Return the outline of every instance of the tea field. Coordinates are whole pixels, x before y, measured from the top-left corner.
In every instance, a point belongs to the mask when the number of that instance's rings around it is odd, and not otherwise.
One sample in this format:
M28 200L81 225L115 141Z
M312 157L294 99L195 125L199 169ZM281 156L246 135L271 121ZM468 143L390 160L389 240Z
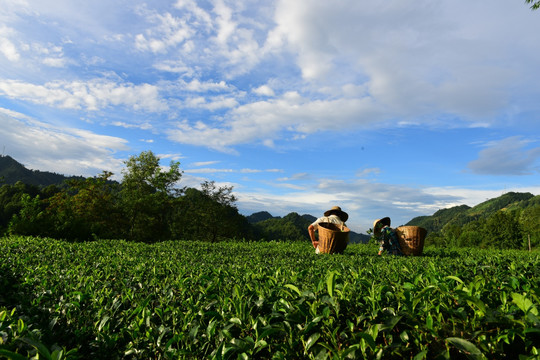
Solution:
M343 255L316 255L309 243L269 242L226 242L216 243L175 241L147 244L113 240L77 243L27 237L0 237L0 358L21 359L398 359L538 359L540 348L540 252L427 248L421 257L376 256L377 248L367 245L350 245Z

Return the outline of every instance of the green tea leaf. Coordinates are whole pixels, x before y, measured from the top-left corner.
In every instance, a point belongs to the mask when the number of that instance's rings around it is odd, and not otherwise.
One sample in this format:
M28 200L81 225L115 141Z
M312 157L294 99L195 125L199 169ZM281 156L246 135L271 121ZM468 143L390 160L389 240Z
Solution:
M475 360L485 360L486 358L482 353L475 345L468 341L464 339L455 337L450 337L445 339L451 344L466 354L468 358Z
M363 332L360 332L356 334L356 335L363 339L372 350L375 350L376 346L375 340L374 340L372 336L368 334Z
M30 345L36 349L39 353L42 356L48 360L52 360L51 355L49 351L46 346L37 340L25 337L24 337L20 339L20 340Z
M307 352L317 341L320 337L320 335L319 333L315 333L311 335L306 342L305 347L305 351Z
M455 276L449 275L450 276L446 276L445 279L451 279L463 284L464 282L459 278Z
M336 273L335 271L331 271L328 275L326 280L328 293L332 298L334 295L335 286L336 278Z
M301 293L298 287L292 284L285 284L284 286L294 291L295 291L300 297Z
M8 359L13 360L28 360L28 358L17 353L12 352L7 350L1 349L0 350L0 355L4 356Z
M239 317L234 317L228 320L231 321L229 322L239 325L243 324L242 323L241 319L237 318Z
M526 315L529 311L533 314L537 316L538 315L538 311L537 309L532 302L532 301L525 297L525 296L518 293L512 293L512 302L515 303Z

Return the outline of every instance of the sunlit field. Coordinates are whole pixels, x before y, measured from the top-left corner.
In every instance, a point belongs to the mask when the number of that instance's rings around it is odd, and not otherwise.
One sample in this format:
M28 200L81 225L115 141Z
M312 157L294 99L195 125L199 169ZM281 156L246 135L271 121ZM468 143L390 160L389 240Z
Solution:
M540 342L540 283L540 256L539 252L427 248L420 257L376 256L377 248L370 245L350 245L343 255L316 255L308 242L222 242L218 243L174 241L149 244L111 240L77 243L27 237L0 238L0 357L16 359L39 355L39 359L249 359L322 359L395 358L418 359L503 359L510 353L513 358L536 359Z

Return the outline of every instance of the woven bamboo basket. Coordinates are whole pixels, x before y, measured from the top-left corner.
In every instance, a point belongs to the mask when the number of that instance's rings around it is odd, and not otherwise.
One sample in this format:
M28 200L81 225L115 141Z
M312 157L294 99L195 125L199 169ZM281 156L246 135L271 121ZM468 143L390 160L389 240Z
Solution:
M427 233L427 230L421 227L415 226L401 226L395 229L398 237L400 246L402 251L404 255L412 255L417 256L422 255L424 245L424 241Z
M323 223L318 224L319 241L319 245L318 245L320 253L326 253L331 254L338 253L342 254L347 246L349 239L349 234L350 230L347 226L343 225L339 225L331 223Z

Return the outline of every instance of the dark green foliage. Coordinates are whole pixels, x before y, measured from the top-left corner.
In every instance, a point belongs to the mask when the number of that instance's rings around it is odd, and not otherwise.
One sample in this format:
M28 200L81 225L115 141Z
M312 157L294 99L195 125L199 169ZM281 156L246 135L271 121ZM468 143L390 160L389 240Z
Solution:
M0 187L0 235L6 232L9 224L15 215L19 215L20 211L26 206L26 207L30 206L30 201L38 196L39 196L41 200L46 200L60 190L57 187L53 185L40 190L37 186L25 184L19 180L13 185L5 184ZM44 208L43 204L40 212Z
M47 201L48 205L45 214L49 228L47 233L45 225L41 235L45 235L64 239L81 241L90 240L96 237L109 238L116 238L121 237L126 226L125 219L119 205L119 184L108 181L113 173L105 172L98 177L81 180L70 180L66 181L67 186L53 196Z
M536 248L540 247L540 204L537 203L536 205L529 206L522 211L520 217L520 222L524 238L524 242L528 245L530 241L531 247ZM536 196L535 199L540 199L540 196Z
M43 234L43 230L47 225L44 213L44 208L39 196L39 195L33 198L28 194L23 194L21 198L21 208L19 212L13 215L8 227L8 232L14 234L38 236Z
M534 0L526 0L524 1L528 4L531 4L530 8L532 9L530 10L536 10L540 8L540 1Z
M309 241L309 237L307 229L310 224L308 220L293 212L282 218L276 217L272 218L256 223L255 227L263 239L270 240L283 240L304 241Z
M408 222L406 225L417 226L423 227L429 232L439 231L449 222L459 217L463 218L467 218L466 214L470 207L466 205L460 205L447 209L443 209L439 210L430 216L425 216L417 217Z
M441 246L478 246L484 248L491 248L524 249L528 248L528 239L531 238L531 248L539 247L540 243L539 235L540 223L538 215L540 211L540 196L534 196L529 193L521 193L509 192L497 198L491 199L471 208L465 205L437 211L431 216L418 217L410 221L407 225L422 226L428 230L428 235L425 243Z
M186 189L185 194L179 199L176 207L172 224L172 238L179 239L204 240L215 242L224 238L239 238L253 239L253 232L251 227L246 218L238 213L238 209L234 206L235 198L232 194L232 187L217 187L214 182L206 182L202 184L202 190L191 188Z
M175 188L175 184L179 181L182 175L179 167L180 163L171 161L169 171L163 171L160 166L160 159L151 152L152 151L143 152L138 156L132 156L127 160L121 184L120 196L121 208L127 222L126 237L130 240L151 242L164 240L170 238L169 224L174 211L173 205L175 197L180 194L180 190Z
M482 247L497 247L503 249L524 249L523 238L518 218L514 212L499 211L488 218L486 222L486 236L484 240L487 242L487 246Z

